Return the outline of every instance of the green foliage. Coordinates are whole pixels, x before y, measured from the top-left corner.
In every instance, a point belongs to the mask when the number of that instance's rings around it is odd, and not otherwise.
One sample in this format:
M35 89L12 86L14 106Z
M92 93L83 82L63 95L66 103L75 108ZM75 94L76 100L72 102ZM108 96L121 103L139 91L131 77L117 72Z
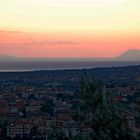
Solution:
M84 119L79 119L79 121L85 125L86 124L90 125L93 131L90 137L91 139L98 140L131 140L135 139L132 132L128 126L126 121L125 119L119 112L117 104L114 100L113 95L112 97L111 93L106 90L101 82L96 80L93 78L82 77L81 82L81 88L80 86L79 94L80 98L84 101L86 106L87 106L87 110L85 111L81 110L81 114L79 116Z
M49 114L53 114L53 106L54 106L52 102L48 100L48 101L43 104L40 110L44 112L47 112Z

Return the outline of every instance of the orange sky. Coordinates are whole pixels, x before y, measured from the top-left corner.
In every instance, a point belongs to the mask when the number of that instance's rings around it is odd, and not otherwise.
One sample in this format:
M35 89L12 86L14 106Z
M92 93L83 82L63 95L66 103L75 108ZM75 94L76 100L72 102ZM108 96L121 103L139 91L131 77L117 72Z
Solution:
M10 55L14 56L25 57L91 57L112 57L116 56L129 49L140 49L140 1L138 0L82 0L77 0L75 3L75 0L47 0L5 0L0 2L0 54Z

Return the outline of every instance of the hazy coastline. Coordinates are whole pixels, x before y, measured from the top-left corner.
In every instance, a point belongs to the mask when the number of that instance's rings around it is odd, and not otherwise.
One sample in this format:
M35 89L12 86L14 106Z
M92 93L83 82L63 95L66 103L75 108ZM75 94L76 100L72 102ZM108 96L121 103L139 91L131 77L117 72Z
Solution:
M89 68L104 67L114 67L127 66L140 65L140 61L135 62L129 61L97 61L48 61L46 62L0 62L0 71L3 72L16 71L28 71L45 70L54 70L71 69L85 69Z

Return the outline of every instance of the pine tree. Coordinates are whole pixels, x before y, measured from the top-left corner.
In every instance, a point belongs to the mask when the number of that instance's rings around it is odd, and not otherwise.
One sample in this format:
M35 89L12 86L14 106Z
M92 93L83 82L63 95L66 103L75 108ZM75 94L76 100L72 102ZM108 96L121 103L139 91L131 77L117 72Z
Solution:
M83 111L82 109L81 112L81 116L79 116L83 119L78 120L85 124L89 124L90 125L92 129L92 134L91 132L90 138L94 140L133 140L135 139L132 132L128 126L124 116L123 117L119 111L117 103L115 102L113 97L111 93L107 91L101 82L92 78L82 77L80 85L79 95L80 97L84 102L87 107L87 109Z

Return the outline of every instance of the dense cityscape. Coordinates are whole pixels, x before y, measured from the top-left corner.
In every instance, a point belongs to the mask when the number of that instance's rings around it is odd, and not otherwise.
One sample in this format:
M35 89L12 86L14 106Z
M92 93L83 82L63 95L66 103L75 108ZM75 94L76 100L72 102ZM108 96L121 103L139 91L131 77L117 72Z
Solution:
M119 112L124 115L128 125L134 135L139 135L140 129L140 106L139 108L140 100L140 66L131 66L127 67L122 67L100 68L90 69L68 70L54 70L44 71L22 72L1 72L0 75L0 138L3 139L39 139L43 140L48 139L52 139L57 131L61 131L59 134L63 133L68 140L70 135L75 136L81 135L85 136L91 133L92 129L90 124L81 123L81 120L76 118L77 112L82 113L81 110L84 112L84 106L77 106L83 101L79 96L79 89L81 84L81 80L84 75L87 77L94 78L101 82L105 86L105 90L109 91L112 95L115 102L119 103ZM83 115L87 114L86 111ZM61 137L58 139L62 139Z

